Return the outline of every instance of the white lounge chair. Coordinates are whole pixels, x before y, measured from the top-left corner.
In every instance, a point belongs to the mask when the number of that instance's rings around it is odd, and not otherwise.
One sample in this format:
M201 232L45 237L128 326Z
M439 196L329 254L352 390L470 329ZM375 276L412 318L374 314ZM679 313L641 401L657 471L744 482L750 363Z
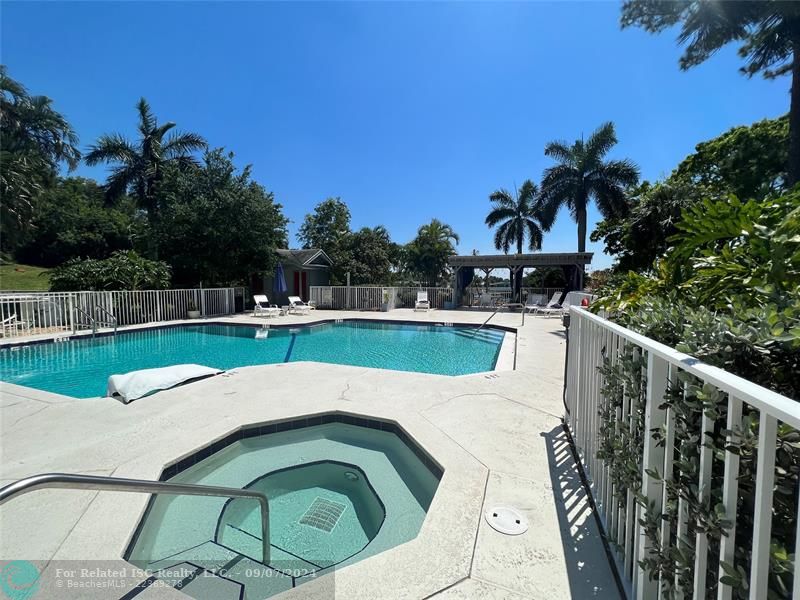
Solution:
M562 295L562 292L556 292L545 306L539 306L532 309L533 315L540 314L550 316L554 314L561 314L563 311L562 307L557 303Z
M254 306L253 317L263 315L267 317L275 317L280 315L281 309L276 305L272 305L270 304L266 295L254 295L253 297L255 305Z
M430 304L427 291L418 291L414 309L415 311L420 310L430 311Z
M28 322L19 320L16 313L14 313L0 322L0 335L5 336L15 331L31 329Z
M532 312L539 309L543 307L546 301L546 297L542 294L529 294L526 300L526 303L524 309L525 311Z
M296 296L288 296L289 308L289 312L299 314L308 314L312 308L309 304L305 303L300 297Z

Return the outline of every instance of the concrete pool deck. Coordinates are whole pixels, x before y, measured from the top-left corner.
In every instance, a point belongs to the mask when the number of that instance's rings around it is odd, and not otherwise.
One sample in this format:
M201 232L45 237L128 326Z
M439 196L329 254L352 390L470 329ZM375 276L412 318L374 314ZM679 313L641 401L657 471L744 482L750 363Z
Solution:
M498 313L491 323L517 328L515 367L512 360L499 364L494 372L453 377L304 362L249 367L144 398L126 406L113 399L77 400L4 384L0 393L0 484L43 472L66 472L157 479L163 466L244 425L335 411L396 421L445 468L445 474L417 539L345 568L334 575L337 598L615 598L620 596L561 424L565 341L561 320L527 316L522 328L520 313ZM108 560L121 558L148 500L145 494L45 489L15 500L0 508L0 560ZM449 311L416 312L400 309L385 314L318 310L307 316L290 316L267 320L271 324L303 323L325 319L358 318L430 322L483 323L488 312ZM482 512L496 504L510 504L524 511L531 528L521 536L505 536L488 527ZM279 596L284 597L330 597L330 587L323 578ZM148 588L136 597L187 597L172 588ZM240 316L213 320L225 322L265 322L264 318ZM74 597L87 597L83 589Z

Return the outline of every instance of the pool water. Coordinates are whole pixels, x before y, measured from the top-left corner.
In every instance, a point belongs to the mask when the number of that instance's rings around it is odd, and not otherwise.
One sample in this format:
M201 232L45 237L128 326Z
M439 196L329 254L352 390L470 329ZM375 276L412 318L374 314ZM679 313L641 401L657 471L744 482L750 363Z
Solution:
M275 328L264 330L255 327L228 325L191 325L123 332L113 336L76 338L56 343L44 343L0 349L0 380L79 398L104 396L109 375L179 364L194 363L225 370L243 366L301 361L311 361L455 376L493 370L504 336L500 330L355 321L345 321L297 328Z
M440 480L395 433L340 422L251 437L231 444L172 477L171 481L263 490L269 499L270 557L267 564L262 564L260 511L253 500L187 496L154 495L125 558L175 586L194 598L265 598L412 540L419 533Z

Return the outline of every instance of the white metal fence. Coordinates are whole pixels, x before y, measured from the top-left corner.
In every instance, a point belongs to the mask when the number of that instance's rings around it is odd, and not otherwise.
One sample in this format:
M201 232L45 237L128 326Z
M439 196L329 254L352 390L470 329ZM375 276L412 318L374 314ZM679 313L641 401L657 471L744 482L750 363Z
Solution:
M74 331L96 327L121 326L182 319L187 318L190 309L199 311L201 316L208 317L235 314L237 305L242 306L244 294L243 288L209 288L202 289L145 290L141 291L81 291L77 292L7 293L0 294L0 319L2 326L0 333L3 337L13 337Z
M413 308L419 291L426 291L432 308L445 308L446 303L453 303L453 289L445 287L417 287L343 286L310 286L310 301L314 302L318 308L329 309L362 310L380 310L385 303L389 309L398 308Z
M677 527L672 527L670 519L659 520L655 525L662 551L694 552L694 570L689 572L693 590L672 589L675 597L707 598L707 589L717 583L716 597L723 600L739 597L730 585L718 582L723 575L722 561L735 565L736 523L743 516L737 513L740 457L735 445L742 442L743 413L758 419L757 460L755 479L755 505L752 509L752 551L750 564L736 564L748 571L750 599L766 599L770 574L770 546L773 527L787 527L784 523L772 524L774 483L776 470L776 436L780 422L800 430L800 403L715 367L706 364L577 307L572 307L566 385L566 422L576 446L608 538L618 550L618 558L627 584L636 599L663 598L666 582L655 579L638 563L654 553L651 536L645 534L643 507L630 490L623 494L613 482L608 461L598 457L601 422L603 374L599 371L605 355L613 366L624 352L641 359L643 366L640 380L645 394L634 395L626 384L612 429L639 427L637 416L644 410L644 423L640 432L644 450L640 457L641 495L656 514L667 509L667 488L686 440L675 440L676 416L664 399L669 389L682 389L675 384L687 374L698 379L704 392L720 394L727 416L724 423L717 423L704 408L700 439L691 441L699 453L699 471L694 482L701 503L722 502L723 518L734 525L719 541L719 553L709 553L709 540L701 523L689 523L683 498L677 504ZM726 448L718 453L702 441L715 430L725 438ZM800 574L797 560L794 564L793 597L800 598ZM712 461L719 461L715 470L717 483L712 490ZM637 405L637 397L644 398L644 407ZM707 577L709 568L715 572ZM721 471L721 491L718 485Z

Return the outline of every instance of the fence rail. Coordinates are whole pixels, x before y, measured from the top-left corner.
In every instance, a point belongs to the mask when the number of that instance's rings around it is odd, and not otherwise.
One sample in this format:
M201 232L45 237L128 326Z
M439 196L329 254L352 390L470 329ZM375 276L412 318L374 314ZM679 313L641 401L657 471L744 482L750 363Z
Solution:
M363 310L380 310L385 303L388 309L399 308L413 308L419 291L426 291L432 308L445 308L446 303L453 303L453 289L445 287L417 287L343 286L310 286L310 300L316 303L317 308L330 309Z
M93 324L88 316L94 316L102 311L104 323L115 319L117 325L121 326L182 319L187 318L189 309L197 310L203 318L235 314L237 305L242 306L244 295L244 288L208 288L201 289L144 290L138 291L104 291L0 293L0 320L2 324L0 335L6 338L41 334L55 334L91 328Z
M770 575L770 546L772 539L773 490L776 471L776 434L780 423L800 430L800 403L705 363L576 307L571 307L564 419L571 433L607 535L616 547L622 574L635 599L666 598L666 587L672 587L670 597L706 598L715 586L717 599L724 600L739 596L728 583L722 583L723 562L743 568L748 575L750 599L767 599ZM658 515L668 510L668 486L680 464L687 440L676 439L676 413L669 403L664 401L666 394L688 389L682 383L688 378L698 382L705 396L717 393L715 408L721 416L716 421L710 409L704 407L698 439L691 442L699 456L699 471L693 476L698 502L708 508L721 500L724 519L734 525L718 539L718 550L711 553L705 525L689 521L685 499L680 498L674 518L658 519L647 536L645 512L651 510ZM738 508L740 455L737 449L744 431L743 414L758 420L754 507L746 510L752 521L752 552L749 565L736 562L742 558L735 555L736 532L744 513ZM637 427L642 446L636 467L641 478L641 494L649 510L635 499L633 491L620 489L612 476L610 462L598 455L603 426L629 430L633 439ZM691 577L691 589L675 580L664 581L641 566L640 562L654 555L659 544L662 557L694 552L693 570L675 570ZM610 423L602 417L609 414L608 393L600 367L618 366L625 356L635 358L642 371L626 383ZM800 598L800 574L797 560L794 564L793 597ZM718 453L705 441L716 433L726 444ZM798 556L800 548L788 548Z

